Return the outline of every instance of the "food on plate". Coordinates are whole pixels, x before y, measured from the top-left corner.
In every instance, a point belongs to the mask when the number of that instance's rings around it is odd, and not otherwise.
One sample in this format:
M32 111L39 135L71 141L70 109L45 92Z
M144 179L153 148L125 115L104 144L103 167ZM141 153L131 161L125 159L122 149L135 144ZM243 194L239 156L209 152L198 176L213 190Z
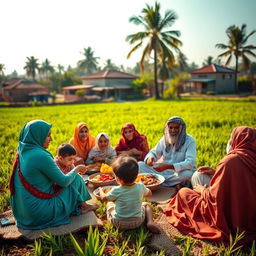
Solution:
M100 168L100 172L103 173L113 173L113 171L112 167L104 163L103 162Z
M152 174L138 174L138 177L136 178L136 182L140 182L144 184L146 186L157 185L161 183L161 181L157 178L158 177Z
M100 163L93 163L95 164L90 164L86 166L88 170L100 170L102 164Z
M102 187L102 189L105 194L109 192L112 188L113 187L106 188ZM98 188L96 193L99 197L99 191Z
M115 179L115 177L111 174L105 173L101 173L99 174L98 174L91 179L89 179L93 182L102 182L111 181Z

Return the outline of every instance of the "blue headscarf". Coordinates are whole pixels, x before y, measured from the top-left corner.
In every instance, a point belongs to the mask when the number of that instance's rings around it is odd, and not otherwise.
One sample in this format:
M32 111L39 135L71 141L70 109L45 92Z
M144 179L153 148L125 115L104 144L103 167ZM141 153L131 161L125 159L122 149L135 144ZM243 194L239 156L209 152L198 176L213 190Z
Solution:
M33 120L25 124L25 125L20 133L19 138L18 149L18 153L21 158L22 154L28 150L32 150L34 148L39 147L43 148L43 145L46 138L47 137L52 125L42 120Z
M185 142L186 138L186 125L183 119L177 116L173 116L168 119L165 125L164 135L166 148L166 152L169 152L171 147L170 143L168 137L169 139L170 134L169 133L169 126L168 128L169 123L177 123L180 125L179 130L178 138L175 144L175 150L178 151Z

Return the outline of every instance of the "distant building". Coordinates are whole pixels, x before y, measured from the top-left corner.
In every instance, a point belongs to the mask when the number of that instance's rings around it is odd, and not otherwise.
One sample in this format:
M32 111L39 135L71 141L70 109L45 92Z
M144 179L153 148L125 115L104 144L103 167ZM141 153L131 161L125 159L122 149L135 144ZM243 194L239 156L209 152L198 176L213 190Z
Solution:
M217 94L222 94L235 93L235 70L228 68L216 64L212 64L207 66L206 66L191 72L191 80L186 82L184 86L184 91L187 92L195 92L204 94L205 93L209 92L213 92Z
M96 73L81 77L82 80L84 85L91 85L93 86L92 91L93 93L102 97L103 98L112 97L119 98L123 98L128 95L134 93L132 88L131 86L133 81L138 78L137 76L127 73L115 70L116 69L105 69L101 71Z
M27 102L31 100L35 100L43 102L48 102L48 99L50 95L49 88L31 81L26 80L17 78L14 78L4 82L2 90L2 97L5 101L12 102Z
M84 96L82 98L83 98L87 95L88 95L92 94L92 90L93 86L87 85L74 85L72 86L67 86L62 88L64 95L64 101L67 102L74 102L81 101L81 96L77 95L77 91L79 90L83 90L84 92Z

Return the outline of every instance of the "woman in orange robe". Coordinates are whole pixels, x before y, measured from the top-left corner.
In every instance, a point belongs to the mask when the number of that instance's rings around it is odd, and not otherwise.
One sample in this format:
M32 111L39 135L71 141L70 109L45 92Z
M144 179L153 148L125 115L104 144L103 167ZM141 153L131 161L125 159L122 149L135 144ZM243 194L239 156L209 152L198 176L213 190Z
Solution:
M256 203L255 199L256 191L256 131L253 127L242 126L234 129L231 135L230 142L231 150L221 161L218 165L215 173L211 180L209 188L197 184L194 190L183 187L164 209L168 222L176 227L182 232L197 238L209 240L217 242L228 242L230 234L234 236L238 232L244 232L244 236L240 243L245 244L256 239Z
M73 136L70 140L69 143L73 145L75 147L77 154L75 165L82 164L84 164L88 156L89 151L95 146L95 138L91 135L90 135L88 126L86 123L82 122L78 123L74 131L74 135Z

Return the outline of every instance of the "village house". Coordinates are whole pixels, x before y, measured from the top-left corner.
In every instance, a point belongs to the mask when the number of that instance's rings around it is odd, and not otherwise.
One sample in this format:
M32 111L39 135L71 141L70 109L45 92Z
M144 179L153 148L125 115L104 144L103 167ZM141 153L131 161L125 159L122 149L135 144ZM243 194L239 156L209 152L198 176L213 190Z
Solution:
M77 90L83 90L84 92L83 100L87 101L99 101L100 99L104 99L112 97L116 99L120 99L124 98L128 95L132 95L134 92L131 86L133 81L138 78L138 77L131 74L119 71L112 69L104 69L104 70L85 76L81 77L83 85L78 85L63 87L64 97L65 102L70 102L81 101L81 96L78 95Z
M50 95L49 88L45 86L35 83L35 82L22 79L18 78L14 78L9 80L4 83L3 84L2 93L2 97L5 101L10 102L27 102L35 100L43 102L48 102L48 99Z
M191 72L191 80L186 82L183 88L184 92L193 92L205 94L206 93L212 92L216 94L230 94L235 93L235 70L228 68L215 64L210 65L206 66Z

